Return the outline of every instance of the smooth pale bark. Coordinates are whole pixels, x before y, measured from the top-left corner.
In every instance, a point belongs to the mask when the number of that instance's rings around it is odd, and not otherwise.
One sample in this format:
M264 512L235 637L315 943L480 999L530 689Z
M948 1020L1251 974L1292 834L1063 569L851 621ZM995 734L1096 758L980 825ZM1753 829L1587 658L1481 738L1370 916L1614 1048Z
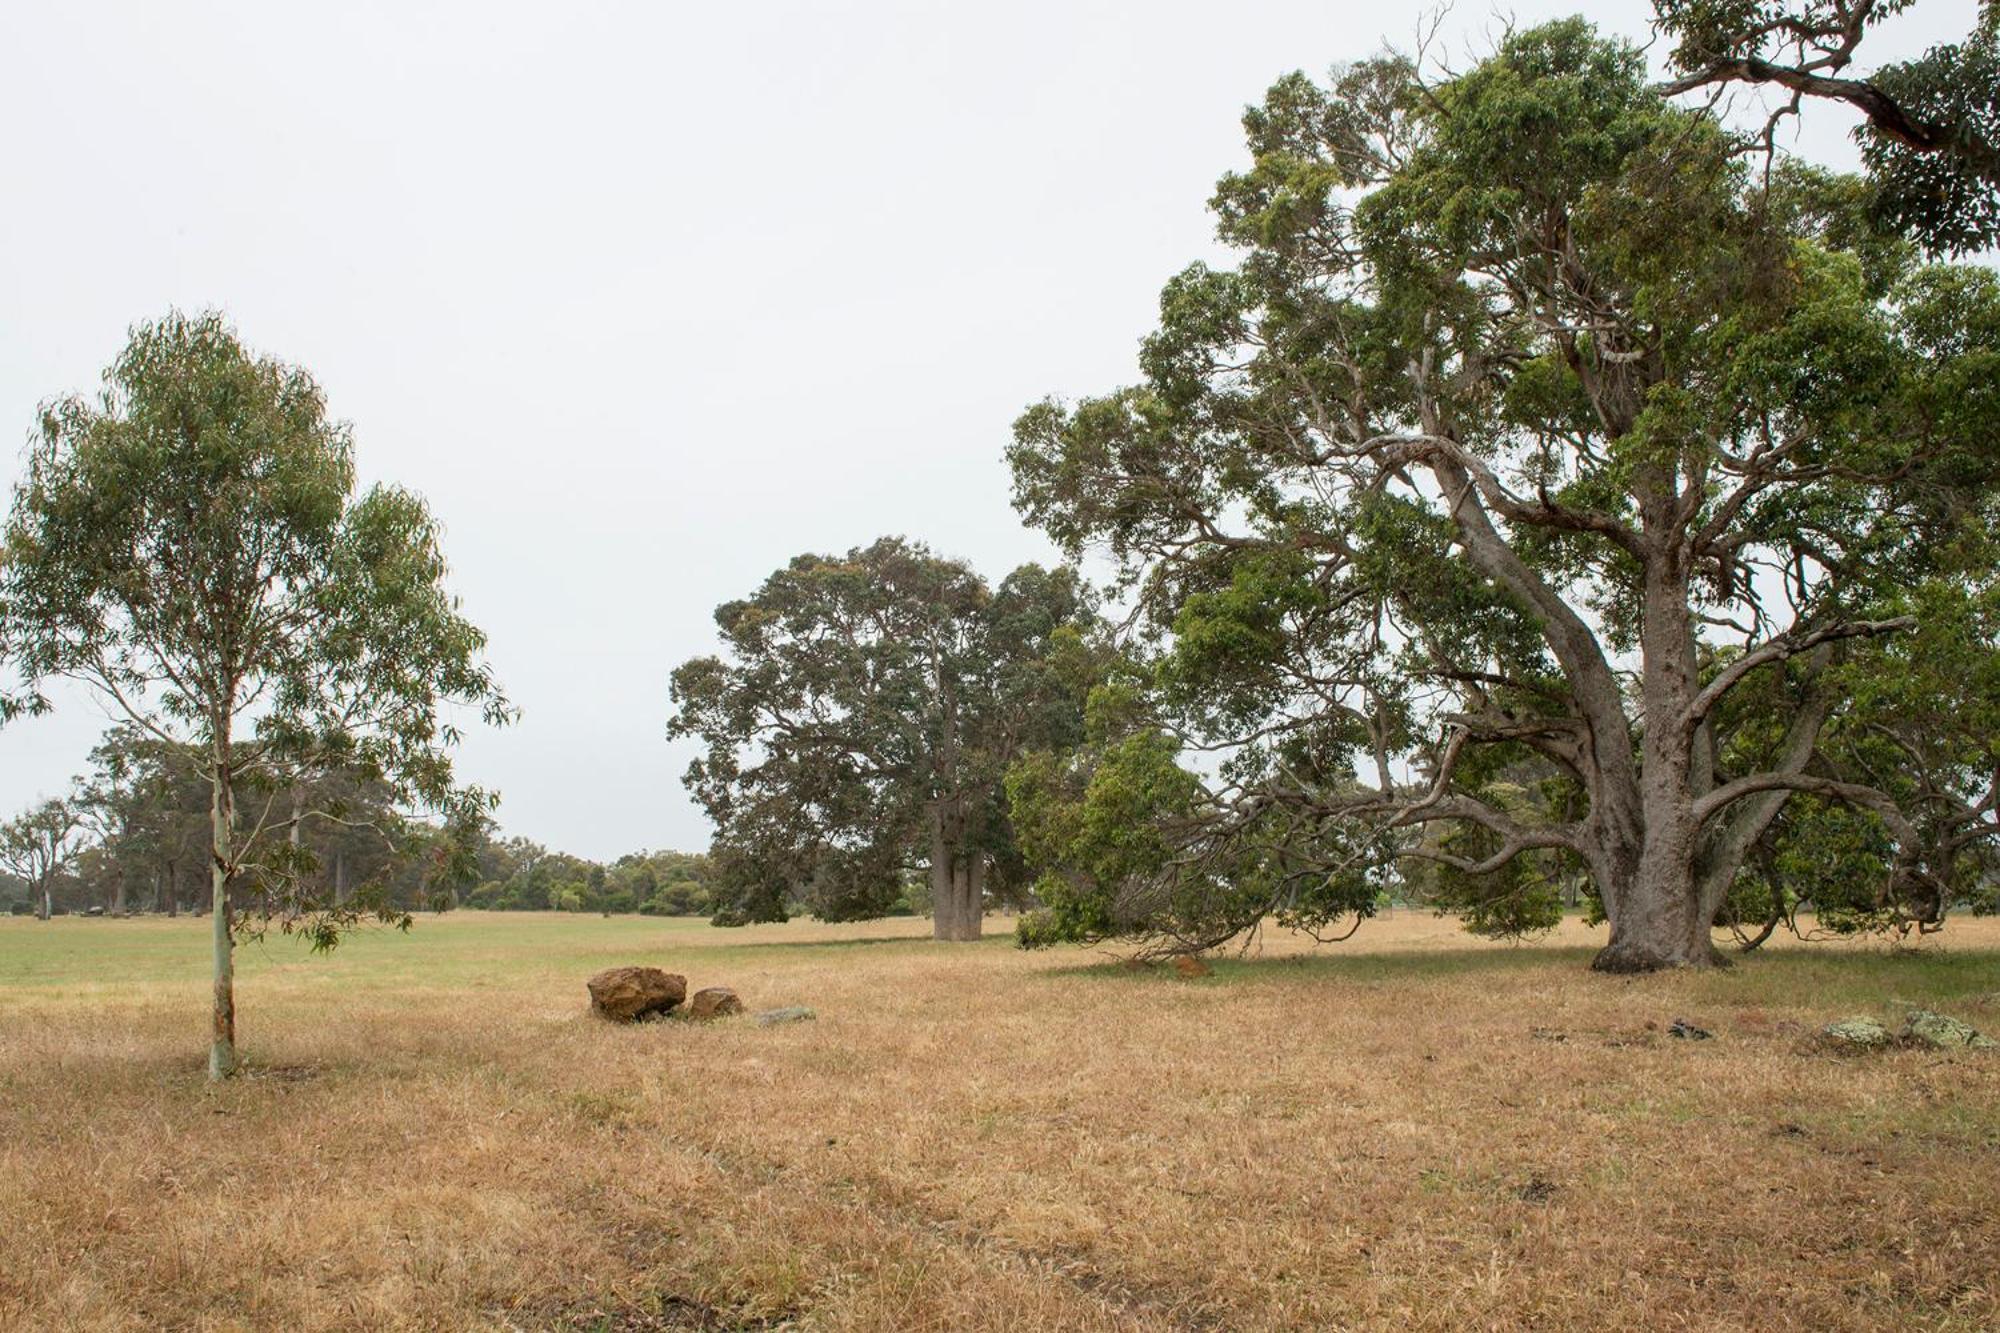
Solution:
M934 840L930 868L933 927L933 938L941 941L957 939L957 900L954 894L949 854L939 850L938 843Z
M229 873L233 827L233 796L229 766L228 728L226 719L217 726L218 737L212 761L211 860L213 987L212 1039L209 1061L209 1077L217 1081L231 1076L237 1068L235 1041L233 979L233 939L230 916Z

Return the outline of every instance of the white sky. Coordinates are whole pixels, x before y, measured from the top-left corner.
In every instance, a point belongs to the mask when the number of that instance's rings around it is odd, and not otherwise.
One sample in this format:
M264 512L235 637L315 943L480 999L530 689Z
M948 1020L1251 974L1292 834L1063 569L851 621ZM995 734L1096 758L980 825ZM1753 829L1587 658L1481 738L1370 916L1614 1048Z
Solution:
M1013 416L1042 395L1100 392L1129 380L1163 280L1214 247L1205 203L1216 176L1245 162L1237 117L1282 72L1359 58L1416 34L1419 8L1351 0L1091 3L441 4L241 5L3 1L0 30L0 486L9 496L39 400L95 387L131 325L176 307L224 309L253 346L310 368L355 431L362 473L415 487L444 519L453 580L524 720L501 733L470 727L461 774L503 792L502 828L598 859L643 846L705 848L710 831L678 783L690 751L664 742L669 670L714 645L711 611L802 550L841 550L898 532L970 560L990 578L1052 551L1012 514L1002 453ZM0 730L0 815L64 787L106 722L88 695L60 691L56 714ZM1912 19L1925 41L1965 32L1973 0L1934 0ZM1442 29L1454 53L1484 47L1494 10L1463 4ZM1645 3L1589 5L1605 28L1642 38ZM1847 121L1828 111L1809 130L1815 145L1839 145ZM1573 2L1509 5L1521 24L1577 9Z

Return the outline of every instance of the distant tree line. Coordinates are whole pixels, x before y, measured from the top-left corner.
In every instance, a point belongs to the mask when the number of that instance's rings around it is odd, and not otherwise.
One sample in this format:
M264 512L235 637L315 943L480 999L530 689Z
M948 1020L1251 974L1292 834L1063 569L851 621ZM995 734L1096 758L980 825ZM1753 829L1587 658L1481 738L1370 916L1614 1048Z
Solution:
M277 784L250 771L241 785L246 804L262 809L305 812L283 839L291 903L405 913L460 905L477 909L708 916L717 908L714 870L708 854L639 850L605 864L546 848L526 838L501 836L488 826L448 833L441 824L405 813L385 785L348 774L320 774L307 783ZM91 752L91 769L60 799L44 801L0 827L0 913L202 914L209 910L210 789L198 756L120 724ZM235 911L249 914L278 904L259 902L259 883L247 878L231 887ZM449 885L439 877L445 859L456 860Z
M481 881L463 897L463 906L480 910L560 911L669 916L709 916L717 909L716 883L712 860L706 853L636 850L606 864L548 849L524 837L483 840L474 855Z

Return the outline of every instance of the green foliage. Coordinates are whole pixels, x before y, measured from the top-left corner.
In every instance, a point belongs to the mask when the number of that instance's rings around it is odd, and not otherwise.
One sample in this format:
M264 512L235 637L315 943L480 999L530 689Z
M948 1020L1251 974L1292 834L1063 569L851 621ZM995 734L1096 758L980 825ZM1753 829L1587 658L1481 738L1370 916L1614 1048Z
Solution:
M0 825L0 869L20 885L23 897L46 919L52 887L82 849L83 834L81 813L76 804L65 799L45 800Z
M1128 932L1143 921L1129 909L1129 888L1158 879L1174 854L1166 826L1189 815L1200 790L1195 778L1175 763L1178 745L1162 733L1141 731L1103 748L1086 773L1049 752L1028 756L1015 766L1006 780L1011 807L1029 862L1052 866L1035 884L1041 908L1022 922L1016 932L1022 947L1108 938Z
M1562 858L1555 852L1535 852L1510 857L1492 871L1470 872L1456 862L1438 865L1427 896L1440 912L1456 912L1468 933L1493 938L1527 938L1547 933L1561 923L1564 908ZM1475 824L1457 826L1440 835L1440 849L1466 863L1482 864L1501 850L1501 839L1490 830Z
M712 899L709 890L698 881L683 879L659 887L646 897L640 910L650 914L674 916L703 915L710 911Z
M585 909L608 914L632 912L664 916L707 915L711 910L718 870L709 855L674 851L639 851L626 854L605 865L551 850L524 838L491 839L483 835L467 844L472 854L472 878L479 884L466 895L466 905L482 910L560 910L557 900L563 892L575 888L582 896Z
M356 496L349 429L327 418L322 392L306 371L249 353L219 316L173 316L136 328L96 400L70 397L47 404L5 530L0 577L0 638L30 691L55 675L86 680L149 742L199 758L231 825L207 852L253 892L241 902L248 930L271 921L328 944L360 913L313 891L311 856L287 835L301 816L270 800L237 820L238 798L300 790L334 773L377 787L395 802L439 811L448 830L465 832L483 818L492 797L455 782L447 750L457 736L447 710L466 706L496 725L511 715L480 656L485 641L447 591L436 522L417 496L383 485ZM428 859L432 892L448 892L467 865L446 847ZM379 915L408 919L384 902Z
M1833 674L1851 701L1849 711L1828 723L1818 748L1818 761L1830 773L1881 788L1913 824L1912 860L1902 859L1892 831L1877 813L1818 796L1798 796L1787 803L1733 889L1729 911L1739 922L1795 921L1802 908L1813 910L1818 928L1839 932L1934 930L1952 909L1989 910L2000 875L2000 852L1992 838L1993 775L2000 767L2000 581L1991 526L1983 520L1966 522L1957 539L1932 548L1933 577L1893 590L1894 606L1916 618L1912 631L1848 655ZM1794 705L1780 689L1765 688L1736 701L1739 708L1760 715L1737 732L1740 745L1768 744Z
M1671 53L1679 91L1731 82L1775 85L1793 98L1770 126L1809 97L1849 102L1864 115L1854 132L1867 171L1871 210L1879 226L1911 238L1933 253L1960 254L1986 249L2000 240L2000 6L1982 5L1977 26L1960 41L1941 43L1857 77L1847 71L1871 46L1876 26L1912 8L1912 0L1862 4L1849 0L1654 0L1660 28L1674 43Z
M1095 618L1074 574L1024 566L993 589L964 565L937 557L921 546L890 537L840 556L802 555L771 576L752 598L722 605L715 616L730 656L692 659L674 672L672 735L699 738L706 750L689 767L685 783L716 823L715 919L719 925L782 920L799 907L826 921L884 916L905 902L910 869L930 862L939 846L955 865L974 860L991 869L987 887L1004 898L1026 888L999 786L1011 759L1030 744L1066 744L1080 732L1082 636Z
M1287 810L1271 809L1250 816L1218 806L1197 774L1180 764L1180 742L1153 722L1136 682L1113 678L1089 697L1087 741L1075 750L1026 754L1007 774L1007 795L1025 859L1041 873L1034 888L1041 906L1016 926L1022 948L1120 939L1140 942L1141 952L1193 952L1226 944L1274 916L1282 925L1318 932L1351 913L1357 921L1374 913L1380 899L1379 850L1351 846L1344 829L1306 829Z
M1664 916L1620 901L1640 883L1707 903L1756 877L1750 850L1831 808L1895 835L1873 841L1868 897L1896 920L1926 919L1990 881L1994 627L1968 608L1991 597L2000 411L2000 290L1989 271L1924 262L1923 245L1880 228L1880 182L1754 156L1712 112L1663 101L1637 51L1572 19L1508 33L1489 60L1438 84L1395 55L1339 71L1328 86L1288 75L1244 118L1251 166L1221 180L1213 203L1237 267L1193 266L1167 282L1136 385L1075 403L1041 402L1020 416L1010 454L1017 508L1071 554L1107 552L1138 605L1129 674L1147 720L1016 772L1015 817L1042 863L1052 939L1179 930L1199 915L1173 894L1221 902L1286 879L1290 863L1372 869L1496 934L1545 930L1561 902L1587 897L1619 924ZM1858 903L1860 880L1799 864L1791 893ZM1619 965L1707 960L1701 938L1645 944ZM1092 799L1151 828L1093 836ZM1709 7L1715 21L1759 23L1776 5ZM1163 766L1187 751L1198 797ZM1174 866L1170 878L1120 856Z

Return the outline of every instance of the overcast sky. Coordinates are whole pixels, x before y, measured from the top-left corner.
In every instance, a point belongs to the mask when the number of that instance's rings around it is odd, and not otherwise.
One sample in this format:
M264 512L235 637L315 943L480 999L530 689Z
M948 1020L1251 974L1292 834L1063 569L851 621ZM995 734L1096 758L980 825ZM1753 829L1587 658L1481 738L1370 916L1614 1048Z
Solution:
M1001 454L1013 416L1042 395L1099 392L1129 379L1163 279L1214 248L1205 202L1217 175L1244 162L1237 117L1278 74L1359 58L1415 35L1417 9L1382 3L938 3L249 5L13 3L0 23L0 484L9 495L39 400L94 388L132 324L178 308L221 308L254 347L310 368L355 433L362 474L417 488L444 520L455 589L491 639L491 660L524 719L501 733L472 728L460 755L463 776L501 790L504 829L600 859L641 847L705 848L709 830L678 784L690 753L663 740L670 668L714 646L711 612L799 551L843 550L897 532L969 560L991 577L1051 551L1012 514ZM0 730L0 815L64 788L107 720L86 694L60 691L56 714ZM1443 25L1453 51L1485 46L1493 10L1464 4ZM1927 31L1963 33L1973 0L1934 0L1917 19ZM1642 38L1643 3L1591 5L1604 27ZM1576 9L1573 3L1510 5L1522 23ZM1846 122L1821 115L1811 136L1837 145Z

